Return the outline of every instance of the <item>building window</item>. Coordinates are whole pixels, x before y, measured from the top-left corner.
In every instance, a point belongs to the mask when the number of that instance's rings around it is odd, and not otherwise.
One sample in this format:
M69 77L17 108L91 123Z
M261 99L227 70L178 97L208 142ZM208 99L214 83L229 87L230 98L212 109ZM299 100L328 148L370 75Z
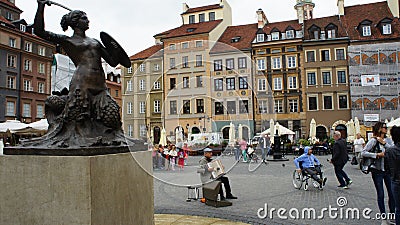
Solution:
M45 87L44 89L45 84L41 82L39 82L38 85L38 93L45 93Z
M227 113L233 115L231 114L236 114L236 101L227 101Z
M31 105L28 103L23 103L23 117L31 117Z
M371 36L371 30L370 26L363 26L362 28L363 36Z
M182 84L183 88L189 88L189 77L183 77L183 86Z
M154 64L153 69L154 67L154 71L159 71L160 69L160 65L158 64Z
M133 135L133 126L132 125L128 125L128 136L132 137Z
M256 38L257 42L264 42L264 39L265 35L263 34L257 34Z
M144 114L146 110L145 102L144 101L140 101L139 104L139 112L140 114Z
M283 113L283 100L275 100L274 103L274 109L275 113Z
M333 109L332 98L332 96L323 96L323 106L325 110L329 110Z
M296 99L289 99L289 112L298 112L298 100Z
M203 41L201 40L199 40L195 42L195 46L196 48L203 47Z
M39 46L38 49L38 54L42 56L45 56L45 47Z
M175 89L176 87L176 78L170 78L170 89Z
M235 90L235 78L226 78L226 89L229 90Z
M9 46L13 48L16 48L16 39L14 38L9 38Z
M288 67L289 68L295 68L296 66L296 56L289 56L287 57L288 65L287 63Z
M146 137L147 135L147 130L146 125L140 125L140 137Z
M132 80L128 80L127 83L127 91L130 91L128 92L132 91L133 87L132 84Z
M11 76L8 76L7 79L7 88L11 89L15 89L16 88L16 84L15 77Z
M309 72L308 74L307 72L307 77L308 85L316 85L316 73L314 72Z
M248 100L241 100L239 103L239 113L244 114L249 112Z
M189 47L189 43L187 42L183 42L182 45L182 49L188 49Z
M309 96L308 99L308 110L318 110L317 97L315 96Z
M346 109L348 108L347 99L347 95L340 95L338 96L339 102L339 109Z
M336 54L336 60L345 60L345 50L343 49L337 49L335 50Z
M143 62L141 65L140 63L139 70L141 72L145 72L145 65Z
M170 101L170 114L177 114L177 101Z
M199 14L199 22L205 22L205 15L206 14L203 13Z
M234 68L234 59L232 58L230 59L226 59L226 70L233 70Z
M329 72L322 72L322 80L324 85L328 85L331 84L331 73Z
M6 12L6 18L11 21L13 21L13 14L11 12L7 11Z
M346 72L344 71L337 71L337 80L339 84L345 84L346 82Z
M169 46L169 50L176 50L176 45L174 44L170 44Z
M259 113L267 113L268 106L267 105L267 101L265 100L261 100L259 101L258 102L258 109Z
M127 114L129 114L129 115L133 113L133 106L132 102L128 102L127 105Z
M10 67L15 68L16 66L16 56L14 55L7 55L7 66Z
M271 35L272 40L279 40L279 32L272 32Z
M222 69L222 60L214 60L214 71L221 71Z
M154 103L154 108L153 112L156 113L160 113L161 111L161 104L160 100L155 100Z
M294 30L289 30L287 31L286 32L286 38L289 39L293 39L294 37Z
M24 49L24 50L28 52L32 52L32 43L30 42L25 42Z
M247 66L246 57L241 57L239 58L238 59L238 68L241 69L247 68Z
M145 89L145 79L144 81L143 79L139 81L139 90L144 91Z
M161 88L160 81L155 81L154 84L155 85L153 85L155 90L159 90Z
M247 77L239 77L239 89L248 89Z
M223 103L219 102L215 102L215 115L219 115L224 114L224 108Z
M115 90L115 97L119 97L119 90Z
M209 21L214 21L215 19L215 12L209 12Z
M297 77L293 76L290 76L288 77L289 89L297 89Z
M223 79L221 78L217 79L214 79L214 90L217 91L223 91Z
M183 100L183 114L190 114L190 100Z
M274 90L282 90L282 79L281 77L277 77L273 79L274 81Z
M190 15L189 18L189 24L194 24L195 22L195 16L194 15Z
M196 109L197 111L195 112L200 113L204 113L204 99L196 99Z
M391 24L384 24L382 27L383 34L388 35L386 34L391 34L392 33Z
M203 66L203 64L202 55L196 55L196 65L197 67L202 66Z
M33 91L33 89L31 85L31 80L24 79L26 80L23 81L24 91Z
M183 56L182 59L182 68L188 68L189 66L188 60L188 56Z
M258 91L266 91L266 79L258 79Z
M42 105L37 105L36 110L37 108L37 112L36 117L39 118L44 118L44 106Z
M272 60L272 69L280 69L281 67L281 58L279 57L273 57Z
M45 64L43 63L39 63L39 74L45 74Z
M15 116L15 102L7 101L6 108L6 116Z
M203 87L203 81L202 76L196 76L196 87Z
M321 61L330 61L330 54L329 50L321 50Z
M315 62L315 51L306 51L307 58L307 62Z
M329 39L337 37L336 36L336 30L334 29L329 29L331 30L327 30L328 38Z
M257 59L257 64L258 70L265 70L266 69L265 64L265 59Z
M175 58L170 58L170 69L174 69L176 67L175 62Z
M129 67L127 70L128 75L129 74L132 74L132 67Z
M28 59L24 60L24 70L27 71L32 71L32 66L31 68L32 62L32 61Z

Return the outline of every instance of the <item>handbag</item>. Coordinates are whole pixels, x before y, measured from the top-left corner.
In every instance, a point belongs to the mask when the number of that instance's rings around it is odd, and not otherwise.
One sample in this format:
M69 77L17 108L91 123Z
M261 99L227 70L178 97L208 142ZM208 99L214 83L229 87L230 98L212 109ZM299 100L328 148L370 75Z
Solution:
M360 163L361 163L361 171L362 173L367 174L372 170L376 168L375 163L376 159L368 157L363 157ZM376 143L371 152L373 153L377 153L380 152L379 142L377 140Z
M352 160L351 161L351 165L358 165L358 164L356 156L353 156Z

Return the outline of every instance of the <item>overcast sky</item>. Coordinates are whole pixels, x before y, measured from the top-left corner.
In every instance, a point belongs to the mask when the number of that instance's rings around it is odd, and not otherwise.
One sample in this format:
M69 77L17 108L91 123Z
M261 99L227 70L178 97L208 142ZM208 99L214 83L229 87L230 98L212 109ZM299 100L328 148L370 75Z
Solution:
M130 56L154 44L154 40L153 35L181 25L182 21L180 15L182 12L182 3L186 2L191 8L201 6L219 3L220 0L114 0L110 1L102 0L53 0L71 9L78 9L86 12L90 21L90 28L86 35L99 39L99 35L100 31L105 31L115 38L122 46ZM239 25L252 23L256 23L256 10L262 8L270 22L275 22L296 19L296 12L293 8L297 0L227 0L232 9L233 19L233 25ZM53 5L45 8L45 16L46 30L58 33L63 32L59 24L62 16L69 11ZM337 14L337 0L312 0L315 4L314 13L314 18L335 15ZM24 11L21 16L28 24L33 23L34 16L37 6L36 0L15 0L17 6ZM383 1L381 0L345 0L345 6ZM66 34L70 35L72 33L67 31Z

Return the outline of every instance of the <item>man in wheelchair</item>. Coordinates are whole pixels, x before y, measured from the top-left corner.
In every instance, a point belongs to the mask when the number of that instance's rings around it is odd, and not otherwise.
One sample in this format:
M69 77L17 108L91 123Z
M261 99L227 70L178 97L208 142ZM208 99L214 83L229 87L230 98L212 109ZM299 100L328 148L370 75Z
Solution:
M304 154L303 154L294 160L294 163L296 167L296 171L299 173L303 173L302 172L306 175L308 175L313 179L319 183L321 187L326 186L325 185L327 178L323 178L323 175L321 169L321 165L319 161L312 153L312 147L308 146L304 148Z

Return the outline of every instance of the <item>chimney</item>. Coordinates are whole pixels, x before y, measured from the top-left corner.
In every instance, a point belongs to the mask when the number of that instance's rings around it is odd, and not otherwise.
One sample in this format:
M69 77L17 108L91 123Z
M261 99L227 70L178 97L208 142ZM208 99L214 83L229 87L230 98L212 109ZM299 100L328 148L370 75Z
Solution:
M399 18L400 14L400 7L399 3L400 4L398 0L387 0L388 6L393 16Z
M258 27L259 29L264 27L268 22L268 21L262 9L261 8L256 11L258 20Z
M189 6L185 3L183 3L183 13L185 13L189 8Z
M337 3L338 11L338 15L340 16L344 16L344 0L338 0Z

